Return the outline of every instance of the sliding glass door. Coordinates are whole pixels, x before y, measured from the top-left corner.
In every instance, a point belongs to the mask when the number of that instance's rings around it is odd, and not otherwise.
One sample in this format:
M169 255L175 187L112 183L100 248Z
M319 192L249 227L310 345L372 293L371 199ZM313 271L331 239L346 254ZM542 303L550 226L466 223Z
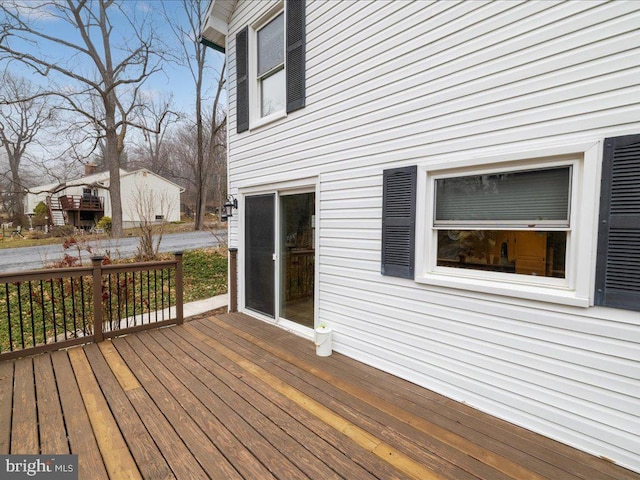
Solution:
M275 238L275 194L247 196L245 200L245 302L247 308L271 317L275 317L275 291L274 286L275 272L274 268Z
M314 290L315 268L315 192L280 196L280 255L279 316L283 318L311 328L314 326Z
M315 192L295 193L284 192L245 196L245 304L247 308L275 319L292 322L310 328L314 327L315 237Z

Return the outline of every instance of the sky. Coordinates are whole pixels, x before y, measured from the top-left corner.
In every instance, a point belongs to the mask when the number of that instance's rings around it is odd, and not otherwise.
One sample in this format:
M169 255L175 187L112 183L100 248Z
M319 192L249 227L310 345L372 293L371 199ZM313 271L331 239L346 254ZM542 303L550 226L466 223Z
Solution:
M133 40L127 17L138 20L146 17L153 23L153 31L163 43L161 46L163 51L180 59L184 59L184 54L176 37L162 11L166 11L173 24L182 24L186 26L186 18L181 0L121 0L122 9L127 14L116 14L111 17L113 27L112 44L120 46ZM176 109L186 112L193 111L195 102L194 96L195 86L190 72L186 67L167 61L162 63L162 71L155 74L146 81L143 90L146 95L161 97L169 93L173 94ZM0 0L4 2L14 1L30 12L29 19L41 32L65 39L75 44L81 44L79 34L65 21L50 14L45 7L40 6L45 1L37 0ZM73 54L54 44L40 41L36 44L21 46L38 56L53 59L57 63L71 66L75 72L93 76L94 65L86 61L86 56ZM210 85L211 99L215 91L215 85L225 56L209 48L207 55L207 75L204 85ZM24 76L36 83L43 83L47 80L14 61L9 64L8 68L12 73ZM66 89L79 88L66 78L58 75L57 82L59 88ZM126 55L126 50L112 49L115 55ZM203 0L204 10L209 0ZM6 65L0 64L0 70ZM151 28L150 22L146 27Z

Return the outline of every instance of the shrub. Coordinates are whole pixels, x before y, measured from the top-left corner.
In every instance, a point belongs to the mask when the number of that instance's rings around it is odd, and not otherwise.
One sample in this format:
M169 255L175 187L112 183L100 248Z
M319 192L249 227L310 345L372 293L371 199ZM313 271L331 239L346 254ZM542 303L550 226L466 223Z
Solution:
M32 220L34 226L43 226L46 222L45 218L48 214L48 208L44 202L39 202L34 209L34 216Z
M45 203L41 201L35 206L34 210L34 214L36 215L40 215L44 216L48 214L48 209Z
M21 213L17 213L12 216L10 220L13 222L13 227L29 225L28 217L25 215Z
M103 216L97 223L97 228L103 230L107 233L111 233L112 227L112 221L111 217L107 216Z
M61 226L54 226L51 231L51 235L54 237L66 237L71 236L73 235L75 231L75 227L72 225L63 225Z

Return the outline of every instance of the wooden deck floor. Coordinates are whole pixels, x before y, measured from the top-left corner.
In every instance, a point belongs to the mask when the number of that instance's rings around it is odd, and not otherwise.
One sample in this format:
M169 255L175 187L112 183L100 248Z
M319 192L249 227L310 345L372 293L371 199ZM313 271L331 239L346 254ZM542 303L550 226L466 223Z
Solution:
M183 325L140 333L101 343L0 363L0 453L78 454L81 479L102 478L257 479L376 479L531 479L640 480L639 475L473 410L468 407L337 354L325 358L317 357L312 343L243 315L233 314L194 320Z

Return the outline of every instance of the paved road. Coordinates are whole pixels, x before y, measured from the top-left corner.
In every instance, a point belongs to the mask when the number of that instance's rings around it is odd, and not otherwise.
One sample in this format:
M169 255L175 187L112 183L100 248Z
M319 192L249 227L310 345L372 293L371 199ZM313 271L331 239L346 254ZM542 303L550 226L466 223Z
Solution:
M43 246L6 249L0 249L0 272L4 273L9 272L43 268L47 264L64 258L64 252L62 245L43 245ZM185 251L199 248L214 247L218 245L216 237L209 231L200 231L169 234L163 234L160 246L160 252L166 252ZM125 238L94 241L90 242L94 255L109 253L113 258L127 258L135 255L138 244L138 237L125 237ZM217 233L219 237L226 239L226 229ZM88 260L90 256L89 252L83 251L82 258ZM69 250L70 255L77 256L77 251Z

